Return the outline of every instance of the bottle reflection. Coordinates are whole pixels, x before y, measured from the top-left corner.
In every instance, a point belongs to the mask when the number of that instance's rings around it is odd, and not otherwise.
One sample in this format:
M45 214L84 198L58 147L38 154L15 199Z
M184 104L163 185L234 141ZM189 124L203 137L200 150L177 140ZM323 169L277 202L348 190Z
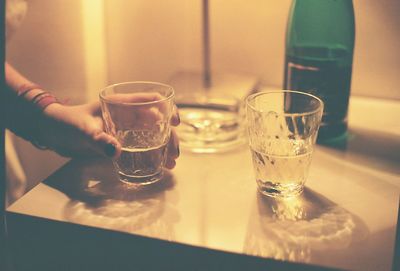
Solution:
M324 153L333 154L340 157L346 157L345 160L350 161L354 164L362 166L366 168L392 174L400 174L400 167L398 166L400 161L400 138L394 134L387 133L359 128L350 128L347 134L342 137L335 140L325 142L320 148L324 150Z
M306 188L302 195L286 199L277 199L266 197L257 193L257 202L250 219L244 247L244 252L248 254L270 258L300 262L318 261L317 257L320 251L335 250L342 250L347 248L353 243L365 238L368 234L368 230L364 224L360 220L344 209L318 194Z

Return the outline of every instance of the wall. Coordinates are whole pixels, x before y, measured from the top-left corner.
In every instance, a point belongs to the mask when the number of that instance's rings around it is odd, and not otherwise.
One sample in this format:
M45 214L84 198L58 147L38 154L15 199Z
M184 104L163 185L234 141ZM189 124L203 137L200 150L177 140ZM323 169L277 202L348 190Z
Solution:
M104 3L104 29L105 45L107 77L105 82L111 83L129 80L154 80L165 81L178 70L191 69L201 69L201 1L161 0L148 1L142 0L92 0L92 2ZM30 6L26 21L7 48L7 56L15 65L32 78L63 96L68 96L78 101L82 100L87 87L85 68L88 53L85 49L84 41L91 31L83 31L82 21L89 15L81 10L82 2L91 0L29 0ZM212 68L216 71L230 71L253 74L262 77L268 84L280 86L283 74L284 42L287 15L291 0L270 1L258 0L245 1L241 0L210 0ZM400 69L400 27L400 0L354 0L356 19L356 43L353 73L353 94L386 98L400 99L400 92L397 88L400 82L400 77L396 75Z
M6 56L9 61L30 78L52 91L62 98L69 98L71 103L80 103L89 99L96 99L97 92L102 85L129 80L148 80L165 81L176 72L182 70L201 70L201 0L184 1L180 0L29 0L29 10L25 21L11 41L7 43ZM271 1L259 0L210 0L212 67L214 71L228 71L255 75L261 77L268 85L281 86L283 71L284 45L284 36L290 0ZM400 77L398 73L400 69L400 15L400 0L354 0L357 32L352 85L352 94L394 99L400 99ZM30 178L37 180L49 173L65 160L52 157L47 153L34 150L20 139L18 147ZM85 24L93 17L103 21L85 28ZM104 59L99 60L93 51L104 51ZM104 8L90 10L90 2ZM82 9L84 3L89 9ZM92 14L100 12L97 17ZM104 31L98 35L93 33ZM56 162L50 165L49 161Z
M200 16L200 1L163 0L145 1L135 1L115 0L105 2L105 11L108 66L108 78L110 83L125 81L140 80L166 81L175 71L185 68L197 68L200 64Z
M109 80L115 82L138 78L164 81L178 69L201 69L201 1L127 1L120 0L116 1L106 1L106 16L107 20ZM257 0L246 1L240 0L215 0L210 2L210 11L212 66L214 71L227 71L257 75L270 85L281 86L283 78L284 40L288 10L292 0L269 1ZM400 99L400 92L397 87L400 83L400 77L396 75L400 69L400 30L400 0L354 0L356 23L356 40L353 71L352 94L357 95L396 99Z
M213 0L211 6L213 33L212 37L213 59L214 68L220 70L232 70L260 75L269 85L281 86L283 80L284 38L287 15L291 0L270 1L256 0L247 1L237 0L226 1L220 0ZM356 39L352 85L352 94L385 98L400 99L399 85L400 57L400 0L354 0L356 23Z
M37 82L44 87L56 93L58 96L71 98L72 102L81 100L85 92L85 78L83 46L82 18L81 13L81 5L80 1L74 0L70 1L64 0L28 0L28 12L21 26L6 44L6 57L8 61L29 78Z
M400 78L399 74L400 68L400 1L396 0L382 0L378 1L372 0L354 0L356 20L356 42L354 60L354 71L353 86L354 94L385 98L400 99Z

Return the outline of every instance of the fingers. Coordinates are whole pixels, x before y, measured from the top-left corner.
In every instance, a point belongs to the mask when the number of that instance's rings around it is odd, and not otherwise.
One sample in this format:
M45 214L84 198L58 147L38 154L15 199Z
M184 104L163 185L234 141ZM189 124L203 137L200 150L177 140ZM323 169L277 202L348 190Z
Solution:
M112 117L118 126L124 129L139 129L148 128L153 126L156 127L161 123L169 121L172 126L176 126L179 125L180 121L178 112L175 106L172 110L172 114L167 111L161 111L159 107L155 106L143 106L128 108L110 106L109 111Z
M120 156L121 152L121 146L119 142L113 137L104 132L96 133L93 137L93 146L95 149L95 151L101 154L111 158L116 158Z
M173 169L175 167L176 163L175 159L176 160L179 157L180 153L179 146L179 142L178 137L174 129L172 129L170 139L168 143L168 149L167 160L165 166L165 167L169 169Z
M124 93L114 94L109 95L105 98L109 101L116 103L143 103L161 100L162 98L166 98L159 93L157 92L139 92L137 93L128 93L122 94Z
M178 126L180 123L180 118L177 106L175 104L173 107L173 112L171 120L171 125L174 126Z
M171 125L175 126L179 125L180 121L178 110L171 99L159 104L150 102L166 98L156 92L142 92L144 93L126 94L114 94L107 96L107 100L112 102L106 105L107 112L108 110L113 117L113 119L118 119L118 129L141 129L149 129L153 125L159 125L160 122L167 121L171 117L170 121ZM119 156L121 151L121 146L116 139L104 133L100 133L96 139L100 147L105 155L115 158ZM179 157L179 145L178 138L175 132L172 129L168 146L165 167L169 169L174 168L176 164L175 160ZM129 103L139 103L138 105L130 108ZM171 114L171 106L173 106L172 115ZM93 105L94 110L97 105Z
M119 157L121 153L121 146L119 142L113 137L109 135L104 132L100 132L93 136L93 143L94 141L93 147L95 151L103 155L114 159ZM176 160L180 154L178 137L175 131L171 129L171 134L170 139L167 146L167 157L165 165L166 169L173 169L176 165Z
M176 166L176 161L172 159L168 159L166 162L165 166L166 168L171 170L172 169Z
M168 145L168 156L174 159L176 159L178 158L180 154L179 145L179 140L175 130L173 129L171 129L171 134L170 139Z

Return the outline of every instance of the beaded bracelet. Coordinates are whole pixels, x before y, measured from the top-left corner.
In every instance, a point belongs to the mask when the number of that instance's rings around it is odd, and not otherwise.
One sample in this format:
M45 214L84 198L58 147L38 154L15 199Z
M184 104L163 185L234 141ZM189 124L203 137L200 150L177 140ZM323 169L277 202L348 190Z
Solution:
M34 102L42 111L48 106L51 104L56 103L60 103L56 97L50 93L46 92L46 93L40 96L38 100L37 98Z
M48 106L53 103L60 103L56 97L52 94L49 92L43 90L40 85L34 84L23 84L18 88L17 92L19 97L26 97L28 93L32 91L33 90L39 90L41 91L30 99L28 100L30 101L34 104L42 111Z
M18 87L17 92L17 93L19 97L23 97L27 95L30 91L37 89L43 90L42 89L42 87L36 84L32 84L28 83L26 84L24 84Z

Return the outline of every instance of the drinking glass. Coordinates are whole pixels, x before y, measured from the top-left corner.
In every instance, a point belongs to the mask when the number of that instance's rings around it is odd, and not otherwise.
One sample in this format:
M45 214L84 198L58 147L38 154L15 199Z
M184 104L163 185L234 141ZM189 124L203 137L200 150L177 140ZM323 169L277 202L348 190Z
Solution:
M300 194L303 190L311 162L312 156L323 111L323 102L317 97L309 94L296 91L280 90L275 91L268 91L256 93L249 96L246 101L249 144L252 156L254 170L257 184L260 192L265 195L273 197L288 197Z
M122 152L119 158L114 160L113 163L121 181L127 183L132 184L143 185L153 183L161 179L163 175L163 169L166 161L167 149L167 145L170 135L171 130L170 123L174 108L174 91L172 87L167 85L155 82L126 82L108 86L100 92L100 97L103 119L106 132L112 135L118 140L122 147Z

